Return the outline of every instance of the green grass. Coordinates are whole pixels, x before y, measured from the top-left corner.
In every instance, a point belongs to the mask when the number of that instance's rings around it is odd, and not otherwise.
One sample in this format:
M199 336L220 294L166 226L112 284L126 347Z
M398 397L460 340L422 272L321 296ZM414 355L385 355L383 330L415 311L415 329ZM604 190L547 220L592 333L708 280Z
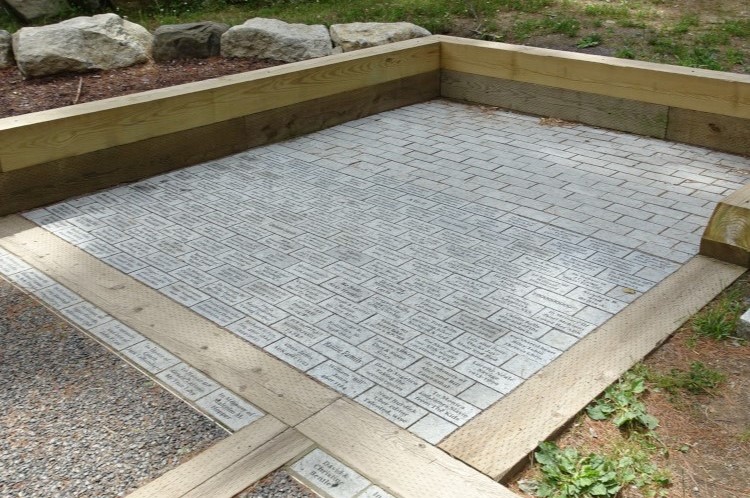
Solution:
M719 51L713 48L699 47L694 47L678 56L677 61L680 65L697 68L715 70L719 71L724 69L724 68L719 59Z
M623 20L631 18L631 10L625 5L599 4L589 4L584 7L583 12L588 16L608 20Z
M636 59L636 53L632 48L628 47L624 47L616 51L615 56L619 58L630 59Z
M732 19L734 20L726 20L722 26L721 30L722 28L729 35L734 37L746 39L750 38L750 19L746 19L742 20Z
M697 15L691 13L686 15L682 17L672 29L672 33L680 35L690 32L692 28L698 27L700 23Z
M528 13L536 13L541 11L550 6L554 3L554 0L497 0L498 8L509 11Z
M313 2L305 2L289 0L281 0L229 5L216 1L208 3L206 7L188 8L187 6L171 8L167 6L158 12L150 11L122 12L132 20L152 29L160 25L195 21L208 19L235 25L253 17L277 18L289 22L312 24L331 24L363 21L386 22L408 21L422 26L434 33L442 33L447 32L454 18L461 17L485 16L494 12L504 0L493 0L489 2L457 2L449 0L393 0L382 2L375 2L351 0L321 0Z
M12 33L21 28L21 25L4 5L0 3L0 28L9 32Z
M141 2L144 8L120 9L117 13L152 30L161 25L210 20L236 25L254 17L276 18L289 22L327 25L360 21L383 22L409 21L422 26L434 33L473 34L479 38L525 43L533 37L558 34L575 39L568 46L584 49L599 45L603 51L622 58L637 59L709 69L750 71L746 56L750 38L750 19L708 7L700 11L688 11L676 19L664 16L660 9L675 13L678 0L386 0L382 2L367 0L153 0ZM0 28L14 32L21 26L6 9L0 6ZM92 14L88 12L70 10L69 15Z
M725 340L733 336L743 308L739 292L729 292L723 296L719 301L695 315L692 324L692 328L695 334L702 337L707 337L716 340Z
M572 38L577 36L581 26L579 21L572 17L562 17L558 18L547 17L543 18L525 19L516 22L512 30L512 36L515 40L524 41L533 36L537 36L551 34L562 34Z
M579 48L589 48L597 46L602 43L602 39L600 35L596 33L583 37L576 45Z
M702 362L697 361L691 363L689 370L673 369L667 374L648 373L647 380L657 388L663 390L673 395L676 395L683 391L693 394L709 394L726 380L726 376L722 373L718 371L705 366Z

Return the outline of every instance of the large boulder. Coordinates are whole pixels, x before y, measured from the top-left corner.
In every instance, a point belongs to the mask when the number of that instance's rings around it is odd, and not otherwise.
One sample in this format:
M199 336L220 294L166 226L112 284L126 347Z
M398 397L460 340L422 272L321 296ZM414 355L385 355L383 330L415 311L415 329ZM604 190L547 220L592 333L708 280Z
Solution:
M194 58L205 58L220 55L220 43L222 34L229 29L229 25L212 22L200 22L195 23L159 26L154 33L153 50L153 58L158 61Z
M330 34L334 45L345 52L421 37L427 36L431 34L428 30L408 22L384 23L359 23L335 24L330 27Z
M14 59L12 49L12 38L10 34L6 31L0 29L0 68L8 67L14 65Z
M59 15L70 7L66 0L3 0L22 20L27 22L48 17L54 17Z
M84 72L94 70L124 67L148 61L151 53L152 35L143 27L123 19L115 14L101 14L90 17L79 17L56 24L39 27L25 27L13 34L13 45L16 62L22 74L26 77L34 77L66 72Z
M275 19L253 18L241 25L232 27L222 35L221 44L221 54L226 57L253 57L288 62L292 62L325 56L332 54L332 43L327 29L322 25L289 24Z

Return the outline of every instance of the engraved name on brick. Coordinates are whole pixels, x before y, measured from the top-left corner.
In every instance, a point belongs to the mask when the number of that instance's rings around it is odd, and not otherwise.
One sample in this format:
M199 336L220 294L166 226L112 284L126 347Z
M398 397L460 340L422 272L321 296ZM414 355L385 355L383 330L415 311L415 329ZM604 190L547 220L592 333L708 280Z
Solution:
M397 367L402 369L407 367L419 359L420 355L397 343L381 337L375 336L364 342L359 346L362 350L366 351L375 357L383 360Z
M424 384L424 382L413 375L380 360L376 360L362 368L357 372L367 377L379 385L383 386L401 396L406 396Z
M470 404L450 395L431 385L425 385L410 395L408 399L420 406L454 424L460 426L479 413L480 410Z
M450 394L456 395L472 385L473 381L469 378L463 375L459 374L455 371L429 359L425 358L408 367L407 371L430 384L440 388Z
M499 344L508 349L524 356L542 365L545 365L557 357L561 352L545 345L537 341L515 333L510 333L498 341Z
M247 317L228 326L227 328L238 336L260 347L264 347L273 342L283 337L282 334L251 318Z
M314 345L313 349L342 365L352 370L356 370L374 359L371 355L344 341L336 337L329 337Z
M515 354L492 342L485 340L470 333L465 333L451 342L452 345L478 358L496 366L500 366Z
M475 358L469 358L464 362L457 366L456 370L464 374L468 377L476 381L501 393L506 394L516 387L522 382L521 378L505 371L498 367Z
M297 342L289 338L283 338L266 347L267 351L280 359L305 372L326 360L324 356Z
M375 385L370 380L340 365L333 361L327 361L309 370L308 374L348 397L353 398Z
M412 402L387 390L377 385L355 399L356 401L395 423L404 429L424 416L427 412Z
M221 388L198 400L196 404L206 412L234 431L238 430L263 416L263 412L241 398L227 389Z

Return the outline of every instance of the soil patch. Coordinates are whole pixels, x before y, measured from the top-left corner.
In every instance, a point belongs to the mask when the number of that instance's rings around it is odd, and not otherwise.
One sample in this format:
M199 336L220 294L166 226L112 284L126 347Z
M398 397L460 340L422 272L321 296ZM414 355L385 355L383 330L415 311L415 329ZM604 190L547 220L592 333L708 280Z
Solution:
M719 341L696 338L690 321L665 343L645 359L643 363L650 372L665 375L676 369L688 372L692 363L698 362L725 375L726 380L709 394L670 393L651 389L644 399L648 412L659 419L654 463L670 472L672 484L667 494L671 498L747 498L750 494L750 407L750 345L733 340ZM606 454L627 444L627 438L609 421L594 421L583 413L555 440L559 447L577 447L582 454L594 453ZM533 480L539 475L534 467L528 467L510 480L511 488L521 496L531 496L522 492L518 486L519 480ZM739 290L747 303L750 298L750 277L746 274L726 291ZM623 498L634 498L642 496L637 490L627 489L622 492Z
M229 59L216 57L207 59L173 61L165 63L151 63L119 69L89 73L81 75L66 74L28 80L24 80L17 68L0 69L0 118L18 115L129 94L270 67L281 64L275 62L252 59Z

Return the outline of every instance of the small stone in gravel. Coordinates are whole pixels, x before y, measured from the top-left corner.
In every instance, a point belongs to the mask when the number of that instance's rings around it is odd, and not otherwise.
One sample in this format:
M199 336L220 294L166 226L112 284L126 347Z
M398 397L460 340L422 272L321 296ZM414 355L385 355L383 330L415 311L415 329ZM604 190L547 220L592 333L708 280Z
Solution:
M294 479L287 471L280 469L270 474L246 490L237 495L235 498L318 498L318 495Z
M51 312L37 301L0 278L0 399L0 497L119 497L173 468L227 435L223 430L157 385L116 356Z

